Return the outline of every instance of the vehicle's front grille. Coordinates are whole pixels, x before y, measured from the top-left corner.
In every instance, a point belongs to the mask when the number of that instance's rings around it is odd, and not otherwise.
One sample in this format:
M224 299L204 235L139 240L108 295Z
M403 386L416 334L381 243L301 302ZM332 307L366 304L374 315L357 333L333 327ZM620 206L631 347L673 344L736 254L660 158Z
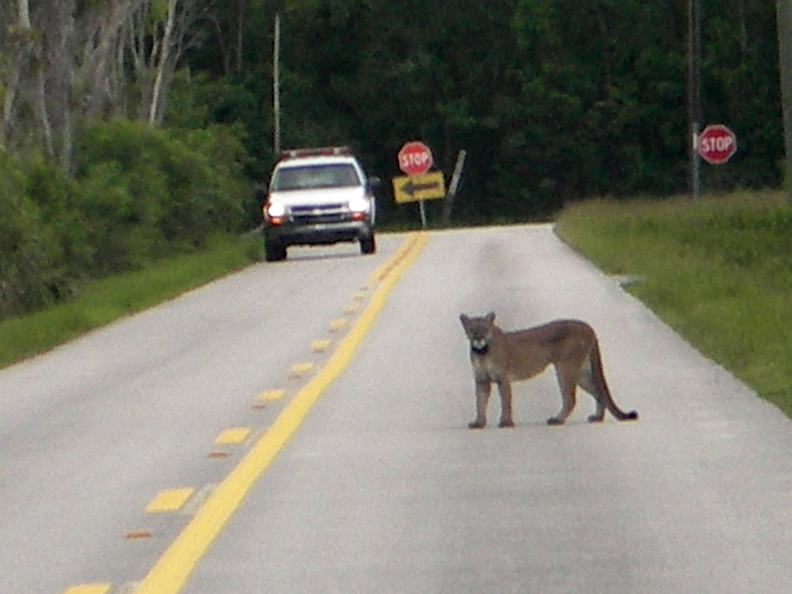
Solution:
M291 207L291 218L294 223L299 224L306 224L339 223L349 221L351 218L348 210L342 205L333 204L329 205L297 206Z

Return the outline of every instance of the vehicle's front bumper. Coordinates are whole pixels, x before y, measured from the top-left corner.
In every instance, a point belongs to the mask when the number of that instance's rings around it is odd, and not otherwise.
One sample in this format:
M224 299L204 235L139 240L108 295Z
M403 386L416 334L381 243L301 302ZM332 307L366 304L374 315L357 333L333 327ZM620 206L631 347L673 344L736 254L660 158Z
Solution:
M369 222L365 221L349 221L341 223L320 223L297 225L290 223L279 225L265 225L263 231L266 241L287 247L291 245L325 245L339 242L363 240L370 238L374 233Z

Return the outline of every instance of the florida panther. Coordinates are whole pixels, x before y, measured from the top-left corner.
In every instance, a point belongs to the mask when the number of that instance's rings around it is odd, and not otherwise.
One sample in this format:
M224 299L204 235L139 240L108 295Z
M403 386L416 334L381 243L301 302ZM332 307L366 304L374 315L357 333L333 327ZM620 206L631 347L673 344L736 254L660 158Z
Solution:
M460 318L470 344L470 359L474 374L476 390L476 418L468 427L475 429L485 427L487 405L493 382L498 385L501 401L500 427L513 427L512 398L511 382L532 379L550 364L554 365L563 404L561 411L546 422L551 425L562 425L574 409L576 402L576 390L579 385L596 399L596 412L587 418L589 422L603 422L606 407L619 421L639 419L637 411L624 412L614 402L604 376L597 337L591 326L579 320L556 320L540 326L505 333L494 323L495 313L491 312L482 317L472 317L462 314Z

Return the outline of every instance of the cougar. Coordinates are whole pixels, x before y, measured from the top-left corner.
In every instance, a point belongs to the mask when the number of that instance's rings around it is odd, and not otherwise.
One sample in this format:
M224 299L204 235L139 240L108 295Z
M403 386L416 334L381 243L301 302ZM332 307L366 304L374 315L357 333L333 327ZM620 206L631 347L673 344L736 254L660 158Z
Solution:
M492 312L482 317L470 317L461 313L460 319L470 344L470 359L474 374L476 397L476 419L468 425L472 429L486 427L486 411L493 381L498 385L501 401L500 427L514 427L511 382L532 379L550 364L554 365L562 400L562 409L556 416L546 420L549 425L562 425L572 412L576 403L576 390L578 385L592 395L596 402L596 412L587 418L589 422L603 422L606 407L620 421L639 419L637 411L624 412L615 404L605 380L597 337L592 327L581 320L556 320L540 326L509 332L502 331L494 322L496 313Z

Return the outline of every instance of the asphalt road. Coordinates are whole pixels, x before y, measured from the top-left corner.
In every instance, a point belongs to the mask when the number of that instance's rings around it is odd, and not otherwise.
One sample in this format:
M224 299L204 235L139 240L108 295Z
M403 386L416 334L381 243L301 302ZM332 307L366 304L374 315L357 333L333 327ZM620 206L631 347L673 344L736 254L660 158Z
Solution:
M792 588L792 423L679 338L617 285L559 242L548 225L431 233L427 236L380 235L378 254L362 258L353 246L291 250L286 263L261 264L0 373L0 592L71 594L380 593L788 593ZM598 329L611 391L622 408L640 410L639 422L587 425L594 401L580 393L577 410L564 427L549 427L543 422L561 407L552 372L515 387L515 429L467 430L474 415L473 385L459 313L482 314L493 309L506 330L563 317L581 317ZM489 419L497 421L498 401L493 398Z

